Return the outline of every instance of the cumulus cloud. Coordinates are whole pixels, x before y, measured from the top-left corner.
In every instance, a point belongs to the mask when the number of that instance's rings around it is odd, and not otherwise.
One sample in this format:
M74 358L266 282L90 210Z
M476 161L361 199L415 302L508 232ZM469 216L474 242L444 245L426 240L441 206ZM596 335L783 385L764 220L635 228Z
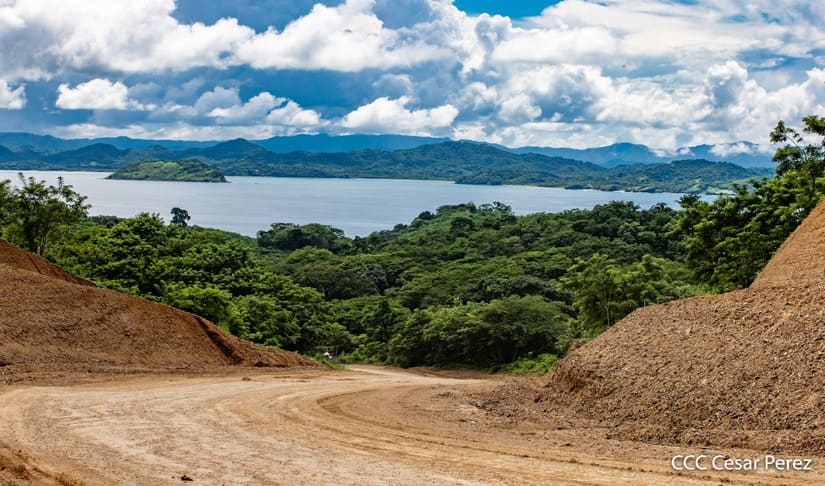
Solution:
M263 92L242 103L238 103L225 107L216 107L209 112L208 116L218 119L219 123L241 125L245 124L264 123L275 125L298 127L305 129L314 128L323 124L320 115L317 111L304 109L300 105L289 99L274 96L268 92Z
M440 129L448 127L452 124L458 114L458 110L453 106L448 104L428 109L417 109L411 110L406 107L411 101L409 97L402 97L395 99L381 97L368 104L361 106L345 116L341 122L342 127L366 133L430 134L437 133Z
M58 97L55 104L58 108L73 110L83 109L88 110L142 110L151 108L129 98L128 94L129 90L121 81L113 82L107 79L98 78L79 84L73 88L64 83L58 87Z
M448 57L449 51L416 38L412 33L387 29L372 10L374 2L370 0L348 0L342 4L332 8L316 3L311 12L289 24L281 33L272 28L242 44L237 51L237 59L257 68L281 68L318 69L342 71L357 71L367 68L383 68L414 65L418 63Z
M5 80L0 79L0 109L20 110L26 106L25 86L21 85L13 89Z
M825 3L805 0L699 0L681 3L668 0L563 0L545 9L540 16L517 20L498 15L468 15L449 0L344 0L333 5L318 4L276 28L254 30L233 18L231 1L224 17L211 23L188 23L177 20L174 0L115 2L108 0L0 0L0 108L35 109L26 105L24 82L30 93L59 84L56 106L67 110L90 109L96 113L75 112L71 130L98 133L120 124L119 133L138 134L141 126L154 135L219 138L313 131L448 135L509 144L589 146L620 141L640 142L670 151L680 145L750 140L761 142L778 119L793 120L810 113L824 113ZM310 90L298 85L297 78L322 87Z
M171 16L176 4L173 0L147 0L139 2L114 2L105 0L19 0L4 8L5 25L0 31L0 46L5 54L0 59L0 71L11 77L31 79L47 78L63 72L81 71L156 72L163 70L182 70L200 66L223 67L229 64L226 57L242 42L254 35L253 29L239 25L235 19L222 19L211 25L196 24L181 24Z
M586 26L578 29L573 29L564 27L549 29L518 29L511 32L508 38L497 44L491 54L491 60L496 63L523 62L548 63L546 62L565 63L602 62L613 58L618 51L619 43L614 34L602 26L592 27Z
M139 2L113 2L106 0L20 0L0 10L0 46L5 54L0 60L0 73L10 79L46 79L61 73L92 70L123 73L181 71L199 67L218 68L245 65L260 69L318 69L351 72L367 68L408 67L421 62L442 59L450 55L449 49L428 43L409 28L395 30L386 28L372 10L374 2L369 0L348 0L335 8L318 4L309 12L290 23L280 32L273 28L259 34L232 18L223 18L210 25L201 23L183 24L174 19L175 2L171 0L147 0Z
M750 154L764 151L760 145L746 143L744 142L735 142L737 143L721 144L715 145L711 147L710 152L721 157L725 157L729 155L742 154Z

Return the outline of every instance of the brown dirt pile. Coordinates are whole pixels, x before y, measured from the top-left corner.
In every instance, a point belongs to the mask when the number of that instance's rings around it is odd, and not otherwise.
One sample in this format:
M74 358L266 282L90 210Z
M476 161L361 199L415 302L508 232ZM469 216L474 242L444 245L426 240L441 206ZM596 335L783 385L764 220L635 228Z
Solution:
M789 238L750 288L717 296L698 297L639 309L593 341L569 354L550 377L542 402L560 403L580 417L589 417L616 429L616 436L662 442L731 446L803 452L825 452L825 206L823 202Z
M30 271L61 280L82 285L94 286L92 283L73 275L50 263L44 259L7 242L0 239L0 265L6 265L18 269Z
M5 374L16 371L58 371L84 369L140 370L203 369L232 365L249 366L300 366L314 363L291 353L257 346L229 335L207 320L170 307L96 287L13 245L0 241L0 373Z

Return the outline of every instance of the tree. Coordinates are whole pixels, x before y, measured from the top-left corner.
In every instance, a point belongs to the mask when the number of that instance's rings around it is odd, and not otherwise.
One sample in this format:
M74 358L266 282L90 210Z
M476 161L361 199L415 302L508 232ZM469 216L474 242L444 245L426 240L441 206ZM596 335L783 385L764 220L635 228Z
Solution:
M779 178L794 173L801 178L801 193L797 204L807 212L811 211L817 204L823 192L822 178L825 173L825 117L811 115L803 118L804 127L803 132L824 137L819 144L807 143L802 135L794 129L785 125L783 121L779 121L770 135L770 142L775 143L786 143L775 152L773 159L777 164L776 174Z
M259 231L257 235L259 247L288 251L292 251L307 247L311 247L329 250L334 253L341 253L349 249L352 243L344 234L342 230L330 226L313 223L301 226L291 223L273 223L268 231Z
M687 278L687 270L677 263L648 255L643 256L641 260L628 265L622 265L602 254L595 254L589 260L578 259L562 280L565 287L574 293L573 304L579 312L579 320L586 330L593 332L598 332L613 325L638 307L654 304L698 294L702 290L686 282Z
M44 255L50 242L64 229L79 221L86 216L89 205L85 204L87 198L74 191L71 185L65 185L62 177L58 177L56 186L47 185L45 181L36 181L33 177L25 178L21 172L18 176L21 186L12 191L10 200L11 218L11 232L15 240L25 248L39 255Z
M278 301L270 297L251 295L234 299L233 306L240 320L242 332L232 329L239 336L257 343L289 349L293 349L300 338L301 331L299 323L294 314L285 309Z
M187 210L177 207L173 207L171 211L172 217L171 224L177 225L185 228L188 226L188 222L191 218Z
M214 322L218 323L226 319L229 314L229 305L231 297L230 293L213 286L198 287L194 286L185 287L177 285L172 285L167 291L164 296L164 301L169 305L188 311L206 318Z
M12 213L14 200L12 191L9 180L0 181L0 235L2 235L2 226L4 226L8 223Z
M799 132L780 121L770 135L772 143L786 143L777 150L773 158L777 164L775 177L771 180L752 180L749 186L735 185L735 194L719 198L710 203L691 197L683 198L680 202L684 210L672 228L670 237L683 239L686 252L685 259L698 276L707 281L718 291L726 291L748 286L783 242L819 202L825 190L825 119L813 115L803 118L805 126L802 132L823 137L820 143L807 143Z

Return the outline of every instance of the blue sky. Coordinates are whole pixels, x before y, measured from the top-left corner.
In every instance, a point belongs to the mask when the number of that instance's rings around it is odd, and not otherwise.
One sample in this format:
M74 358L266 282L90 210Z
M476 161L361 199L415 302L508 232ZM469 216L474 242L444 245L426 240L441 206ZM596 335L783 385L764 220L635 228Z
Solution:
M766 144L769 131L779 118L793 124L809 113L825 114L825 2L792 0L566 0L543 3L476 0L230 0L219 2L159 0L6 0L0 8L0 130L45 133L66 137L113 136L213 140L241 137L256 139L302 133L397 133L481 140L516 146L528 145L586 147L621 142L643 143L669 153L688 145L749 141ZM746 150L745 145L731 145L718 150Z

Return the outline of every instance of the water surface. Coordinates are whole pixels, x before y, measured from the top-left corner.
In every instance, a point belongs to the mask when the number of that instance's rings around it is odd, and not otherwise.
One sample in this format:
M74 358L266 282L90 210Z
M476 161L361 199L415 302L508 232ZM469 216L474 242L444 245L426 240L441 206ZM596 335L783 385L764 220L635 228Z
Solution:
M227 177L229 184L177 182L105 180L108 173L88 172L24 171L25 175L52 183L60 176L78 192L89 197L91 215L133 216L143 212L158 213L168 222L172 206L186 209L192 217L191 224L222 229L252 236L275 222L322 223L343 229L348 236L362 236L378 230L389 229L400 223L407 224L424 210L433 211L442 205L472 202L478 205L498 201L511 206L516 214L560 211L577 208L588 208L614 200L632 201L644 209L661 202L675 207L682 194L615 192L505 185L501 186L462 185L441 181L365 179L245 177ZM17 182L17 171L0 171L0 180L8 179Z

